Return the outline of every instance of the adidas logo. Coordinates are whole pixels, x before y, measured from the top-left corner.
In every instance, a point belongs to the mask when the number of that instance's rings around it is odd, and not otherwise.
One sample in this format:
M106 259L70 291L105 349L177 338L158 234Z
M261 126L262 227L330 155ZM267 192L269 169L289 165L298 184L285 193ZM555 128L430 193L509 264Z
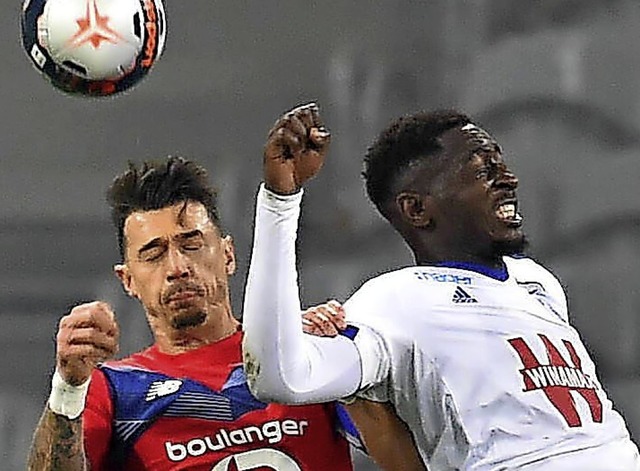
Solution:
M178 380L166 380L162 381L156 381L151 384L147 392L145 399L147 402L162 397L172 394L178 391L182 385L182 381Z
M452 302L457 303L477 303L478 301L459 286L455 290L453 295Z

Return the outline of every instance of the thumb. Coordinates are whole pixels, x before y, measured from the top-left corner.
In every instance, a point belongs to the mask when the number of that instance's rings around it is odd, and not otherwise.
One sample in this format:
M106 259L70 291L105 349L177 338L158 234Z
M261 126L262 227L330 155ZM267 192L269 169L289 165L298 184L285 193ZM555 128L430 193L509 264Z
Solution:
M324 127L312 127L309 133L309 138L312 144L317 148L321 148L326 147L329 143L331 139L331 133Z

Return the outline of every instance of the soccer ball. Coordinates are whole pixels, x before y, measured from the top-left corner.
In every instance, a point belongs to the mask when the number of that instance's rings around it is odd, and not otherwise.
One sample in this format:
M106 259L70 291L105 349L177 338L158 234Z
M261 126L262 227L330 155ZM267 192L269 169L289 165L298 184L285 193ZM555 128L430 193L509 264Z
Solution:
M163 51L166 34L165 11L161 0L25 0L21 14L22 41L25 51L37 68L54 86L67 93L92 96L107 96L121 92L140 82L148 73Z

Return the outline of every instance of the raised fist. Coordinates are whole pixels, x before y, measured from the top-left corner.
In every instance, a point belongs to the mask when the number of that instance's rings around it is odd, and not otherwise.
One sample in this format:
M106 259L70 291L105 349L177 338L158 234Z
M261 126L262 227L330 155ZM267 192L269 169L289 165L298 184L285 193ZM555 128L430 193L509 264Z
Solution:
M303 184L318 173L323 164L328 148L330 140L330 134L325 128L320 116L318 107L314 102L296 108L288 112L278 119L269 133L264 151L264 179L267 189L279 194L293 194L300 190Z
M113 358L118 350L119 329L113 312L108 304L104 302L98 301L79 305L73 308L70 313L60 320L56 341L57 345L56 354L56 366L59 373L68 384L75 386L82 384L87 380L98 363Z

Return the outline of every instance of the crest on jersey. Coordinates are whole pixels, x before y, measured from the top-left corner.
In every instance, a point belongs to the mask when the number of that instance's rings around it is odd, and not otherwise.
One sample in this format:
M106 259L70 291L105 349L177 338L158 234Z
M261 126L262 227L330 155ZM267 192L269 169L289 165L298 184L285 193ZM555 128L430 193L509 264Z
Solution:
M265 448L245 452L230 456L222 460L212 468L212 471L237 471L262 470L285 471L300 471L301 469L293 459L281 451L273 449Z
M536 281L524 281L526 282L517 281L518 285L526 289L528 293L532 296L546 308L553 312L559 318L563 319L563 316L560 315L553 306L550 298L543 285Z

